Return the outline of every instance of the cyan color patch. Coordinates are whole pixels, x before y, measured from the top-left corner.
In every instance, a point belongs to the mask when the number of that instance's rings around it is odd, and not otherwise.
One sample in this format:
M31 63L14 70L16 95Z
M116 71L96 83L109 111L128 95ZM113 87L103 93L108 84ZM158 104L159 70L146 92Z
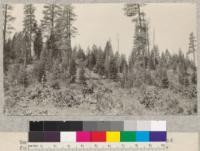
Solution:
M150 132L148 131L137 131L136 134L136 142L149 142L150 140Z

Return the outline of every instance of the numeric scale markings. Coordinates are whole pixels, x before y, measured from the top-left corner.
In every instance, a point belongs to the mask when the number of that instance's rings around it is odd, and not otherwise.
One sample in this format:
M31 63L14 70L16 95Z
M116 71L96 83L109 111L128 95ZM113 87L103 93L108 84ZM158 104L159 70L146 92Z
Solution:
M28 143L28 151L167 151L168 149L167 144L165 143L79 143L81 144L77 143Z

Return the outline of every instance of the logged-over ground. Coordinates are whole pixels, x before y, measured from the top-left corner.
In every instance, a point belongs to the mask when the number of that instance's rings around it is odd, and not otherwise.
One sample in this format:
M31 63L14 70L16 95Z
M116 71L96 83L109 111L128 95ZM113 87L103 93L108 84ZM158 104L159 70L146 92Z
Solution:
M19 85L13 86L8 86L5 90L4 94L5 98L5 104L4 111L6 115L24 115L28 116L35 115L100 115L178 115L187 115L196 114L197 102L196 97L188 97L171 89L165 89L153 86L148 85L138 88L121 88L120 83L107 79L103 78L91 71L86 70L85 75L87 80L86 81L87 85L82 85L76 82L71 84L61 80L58 83L59 87L53 87L48 83L42 84L36 82L25 88Z

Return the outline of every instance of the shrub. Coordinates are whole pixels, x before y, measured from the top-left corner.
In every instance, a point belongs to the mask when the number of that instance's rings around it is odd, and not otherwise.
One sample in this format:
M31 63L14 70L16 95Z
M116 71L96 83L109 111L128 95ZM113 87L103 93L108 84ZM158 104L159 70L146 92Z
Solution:
M197 96L197 90L196 86L189 86L191 87L182 88L181 92L182 92L183 95L189 98L196 98Z
M70 76L75 76L76 74L76 63L74 59L72 59L72 60L69 67L69 72Z
M179 74L178 79L179 79L179 83L184 86L186 87L189 86L190 83L187 75L183 74Z
M9 86L10 86L9 82L5 76L4 79L4 86L3 84L4 88L4 91L8 91L9 90Z
M193 72L191 78L191 80L193 84L197 84L197 73L195 72Z
M162 79L161 80L162 84L162 88L168 88L169 86L169 82L167 73L167 69L164 69L162 72Z
M39 62L34 64L34 67L33 72L35 76L38 81L38 82L42 82L42 80L45 81L44 78L45 80L45 63L41 61Z
M162 87L164 88L168 88L169 87L169 83L168 78L163 78L162 81Z
M12 64L14 65L10 65L8 69L8 75L7 73L8 83L10 83L14 85L18 83L18 79L20 79L18 77L20 69L20 64Z
M25 88L28 87L29 83L29 79L28 76L29 76L25 68L23 67L22 67L19 72L19 83L23 85Z
M14 64L10 66L8 70L8 73L5 79L6 79L9 84L10 85L15 86L19 84L26 88L31 82L31 73L27 70L28 69L23 66L25 65L18 64Z
M86 82L85 71L83 67L79 70L79 80L81 84L86 84Z
M148 87L144 88L146 87L141 88L142 93L140 98L139 99L141 104L145 105L145 107L149 109L153 109L159 101L160 99L159 92L157 88L153 86L149 86L151 87Z
M193 112L196 113L197 113L197 104L196 102L193 106Z
M146 71L145 80L146 84L151 85L153 85L153 81L152 76L149 70L147 73Z
M58 81L52 81L50 84L50 86L54 89L60 89L60 86Z
M183 108L179 107L179 103L176 97L174 96L168 95L167 99L166 97L164 101L168 102L167 103L167 105L166 109L165 109L167 114L172 114L183 113L184 112Z
M52 68L51 73L52 71L52 80L60 80L62 77L63 74L62 71L61 67L62 69L61 65L58 60L55 60L55 61Z
M138 88L142 86L144 83L144 79L145 79L143 70L141 68L140 70L136 70L132 71L129 73L128 74L128 84L129 82L128 87L138 87Z

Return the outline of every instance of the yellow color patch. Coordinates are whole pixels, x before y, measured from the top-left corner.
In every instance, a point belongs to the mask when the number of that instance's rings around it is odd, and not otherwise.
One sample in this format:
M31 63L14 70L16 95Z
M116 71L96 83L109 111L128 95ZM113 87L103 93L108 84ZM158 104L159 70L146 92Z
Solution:
M110 131L106 132L106 142L120 142L120 132L116 131Z

